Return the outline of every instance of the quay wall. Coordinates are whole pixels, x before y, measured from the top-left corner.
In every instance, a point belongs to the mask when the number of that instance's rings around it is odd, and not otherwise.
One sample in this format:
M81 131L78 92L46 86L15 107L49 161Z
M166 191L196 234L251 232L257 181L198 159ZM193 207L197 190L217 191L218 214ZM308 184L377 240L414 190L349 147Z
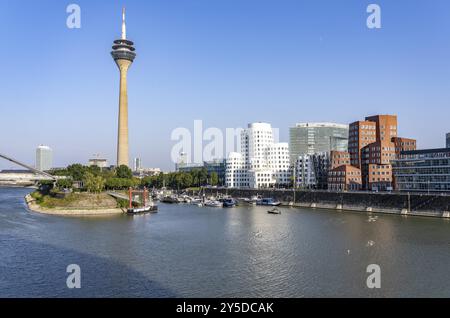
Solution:
M296 190L298 191L269 189L265 190L241 189L212 189L204 188L206 195L226 194L236 198L258 195L262 197L271 197L283 203L283 205L329 209L385 213L407 215L439 217L450 218L450 195L432 194L417 194L397 193L348 192L316 191Z

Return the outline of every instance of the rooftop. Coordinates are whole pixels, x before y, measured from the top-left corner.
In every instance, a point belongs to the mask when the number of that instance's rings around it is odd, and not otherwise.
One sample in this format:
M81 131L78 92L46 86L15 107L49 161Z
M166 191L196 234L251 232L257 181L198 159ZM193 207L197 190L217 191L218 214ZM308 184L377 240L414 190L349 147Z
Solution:
M401 152L402 155L406 155L423 154L442 153L449 153L450 156L450 148L437 148L435 149L424 149L420 150L404 151Z

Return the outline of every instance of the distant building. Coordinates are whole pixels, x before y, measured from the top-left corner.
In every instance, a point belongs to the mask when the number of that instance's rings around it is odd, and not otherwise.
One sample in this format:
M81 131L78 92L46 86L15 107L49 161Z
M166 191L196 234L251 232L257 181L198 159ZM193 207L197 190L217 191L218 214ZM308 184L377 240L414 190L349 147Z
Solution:
M182 168L188 165L188 156L186 152L181 152L179 155L178 159L175 165L175 170L178 171Z
M41 171L47 171L51 169L53 165L53 152L51 148L47 146L41 145L36 149L36 169L40 170Z
M309 154L300 155L295 163L293 172L295 181L296 188L323 189L327 189L327 180L328 172L330 168L330 153L324 152L325 153Z
M343 151L331 151L330 156L330 169L333 169L340 166L345 165L350 165L351 161L349 152Z
M137 171L134 172L134 176L141 178L158 175L162 172L160 168L142 168Z
M446 138L446 147L449 148L450 148L450 133L447 133Z
M204 168L204 164L200 163L189 163L187 164L179 165L177 171L178 172L190 172L197 169L201 169Z
M289 186L291 173L290 169L289 154L289 145L286 143L275 143L271 125L267 123L253 123L241 132L241 147L240 152L233 152L229 154L226 163L226 186L237 188L265 188L284 187Z
M138 172L142 167L142 163L140 158L134 158L134 164L133 169L134 167L133 171Z
M342 165L329 171L328 178L328 189L332 191L356 191L361 190L362 186L362 178L361 171L359 168L349 165Z
M395 146L395 151L397 158L399 157L402 151L412 151L417 149L417 143L415 139L404 138L400 137L393 137L392 140Z
M300 155L309 154L322 153L329 152L333 150L340 151L348 151L348 144L349 126L335 123L299 123L290 128L290 141L289 145L290 151L290 160L293 165Z
M375 116L366 117L364 121L358 121L350 124L348 151L350 155L350 161L351 165L361 170L362 184L364 189L378 191L393 190L394 183L394 178L392 172L392 161L398 158L402 151L416 150L416 142L414 139L402 138L397 136L397 115L377 115Z
M96 166L102 169L104 168L108 168L108 163L107 159L99 158L92 158L88 160L88 166Z
M405 151L401 153L400 157L393 162L393 170L395 178L396 189L400 191L413 192L450 192L450 148L443 148L441 149L432 149L409 151Z
M213 173L216 173L218 177L219 183L219 185L225 185L226 165L226 160L222 159L218 159L210 161L205 161L204 163L204 167L207 171L209 176Z

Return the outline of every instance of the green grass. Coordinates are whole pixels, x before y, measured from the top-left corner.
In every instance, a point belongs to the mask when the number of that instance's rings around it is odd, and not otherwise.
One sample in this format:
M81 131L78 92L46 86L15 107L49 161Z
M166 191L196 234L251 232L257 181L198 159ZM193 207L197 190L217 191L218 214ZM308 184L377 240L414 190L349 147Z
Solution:
M54 208L71 209L78 209L76 208L85 209L112 208L121 207L126 204L123 202L117 202L115 205L116 200L109 196L104 193L99 194L81 193L73 193L69 194L64 198L56 198L52 196L48 195L44 195L36 191L31 194L31 195L41 207L50 209Z
M64 207L68 207L74 204L78 199L78 194L76 194L72 193L63 199L51 197L52 196L44 196L40 204L42 207L47 208Z

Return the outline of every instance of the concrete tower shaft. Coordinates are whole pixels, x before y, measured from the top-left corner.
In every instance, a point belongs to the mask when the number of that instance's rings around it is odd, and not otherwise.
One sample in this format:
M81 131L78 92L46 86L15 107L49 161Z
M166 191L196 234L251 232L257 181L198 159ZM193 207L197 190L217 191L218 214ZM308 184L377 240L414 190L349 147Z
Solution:
M128 113L127 72L136 57L136 55L133 41L126 40L125 8L122 13L122 34L121 39L115 40L113 45L111 54L119 69L120 73L119 111L118 118L118 128L117 151L117 166L124 165L129 166L129 144Z

